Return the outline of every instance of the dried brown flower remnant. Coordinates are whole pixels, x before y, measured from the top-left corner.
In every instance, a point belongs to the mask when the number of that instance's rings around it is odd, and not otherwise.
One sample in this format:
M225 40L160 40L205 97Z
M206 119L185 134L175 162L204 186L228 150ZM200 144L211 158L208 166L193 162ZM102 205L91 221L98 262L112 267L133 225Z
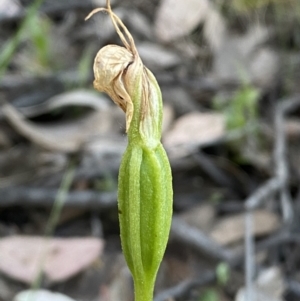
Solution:
M110 95L114 102L123 109L124 112L126 112L126 102L129 102L129 96L124 87L123 80L123 74L126 70L133 59L131 54L128 50L123 47L118 46L114 45L109 45L102 48L98 53L95 59L94 66L94 76L95 74L94 86L97 90L105 92Z
M99 91L107 93L117 105L121 107L126 114L126 132L129 129L133 114L133 106L130 94L131 90L136 88L134 84L136 75L143 69L143 65L137 52L133 38L127 29L117 15L115 15L111 9L109 1L107 1L107 8L99 8L94 10L85 18L88 19L97 12L104 11L109 13L116 30L125 47L121 47L116 45L108 45L100 49L95 58L93 67L95 79L94 82L94 87Z
M99 91L107 93L117 105L121 107L126 114L126 132L128 132L134 115L134 110L138 112L137 116L139 125L139 135L146 137L150 141L153 137L155 141L160 139L162 114L160 108L162 107L160 90L155 78L151 72L143 64L137 51L133 38L119 17L112 12L108 0L107 2L108 8L99 8L92 11L86 19L90 18L94 14L100 11L105 11L109 13L112 21L119 36L125 47L114 45L108 45L99 50L95 58L93 67L95 76L94 87ZM134 104L134 98L137 102Z
M133 61L133 56L126 48L115 45L109 45L104 47L98 52L94 62L94 73L95 77L94 84L95 89L99 91L107 93L111 98L126 114L126 130L128 131L131 120L132 119L133 109L132 101L127 91L126 86L125 77L127 72L130 65Z

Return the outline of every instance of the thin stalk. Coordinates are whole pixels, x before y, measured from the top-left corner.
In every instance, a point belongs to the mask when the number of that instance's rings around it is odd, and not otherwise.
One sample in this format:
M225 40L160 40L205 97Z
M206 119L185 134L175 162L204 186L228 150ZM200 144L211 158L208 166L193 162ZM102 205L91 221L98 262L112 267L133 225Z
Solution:
M45 228L45 237L49 239L53 234L57 224L66 199L72 183L74 178L75 170L75 166L71 163L67 168L67 169L64 175L60 186L53 204L51 212ZM47 247L48 243L46 243L44 247L44 251L40 261L39 268L39 272L36 278L31 287L32 290L35 290L41 287L42 279L42 268L47 256Z
M135 293L134 291L135 297L134 301L153 301L153 291L154 283L150 285L145 280L145 283L141 283L140 281L136 281L134 286L135 288Z
M45 236L48 237L52 236L56 226L67 197L67 195L69 191L74 178L75 168L75 166L71 163L67 168L67 169L64 175L53 205L46 227L45 232Z
M37 0L29 7L27 15L21 23L19 28L16 34L10 40L5 43L3 47L1 47L0 52L0 79L2 78L5 73L8 66L24 34L27 30L28 24L33 16L36 14L38 9L43 2L43 0Z

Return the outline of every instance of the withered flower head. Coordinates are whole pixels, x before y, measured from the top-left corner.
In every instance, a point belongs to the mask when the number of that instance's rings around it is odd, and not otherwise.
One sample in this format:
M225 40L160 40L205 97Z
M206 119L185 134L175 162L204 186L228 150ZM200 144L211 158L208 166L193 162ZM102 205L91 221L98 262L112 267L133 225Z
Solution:
M127 28L119 18L111 9L109 1L107 1L107 8L99 8L94 10L85 18L88 19L97 12L104 11L109 14L116 30L124 46L108 45L100 49L95 58L93 67L95 76L94 87L99 91L107 93L112 99L126 114L126 132L130 132L133 120L135 120L135 132L139 133L142 139L148 140L148 144L160 139L162 114L161 93L155 78L151 72L144 66L137 51L133 38Z

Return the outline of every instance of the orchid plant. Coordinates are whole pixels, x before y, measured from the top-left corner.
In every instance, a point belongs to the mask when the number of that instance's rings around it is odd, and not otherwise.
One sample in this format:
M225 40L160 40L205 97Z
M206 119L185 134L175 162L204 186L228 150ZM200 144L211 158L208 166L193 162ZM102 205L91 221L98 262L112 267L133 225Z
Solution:
M114 27L124 46L108 45L100 49L95 58L93 67L95 76L94 87L99 91L107 93L111 98L126 114L126 130L128 137L128 146L123 156L119 172L118 185L118 207L122 248L125 258L134 280L135 296L135 301L153 301L153 293L157 273L165 251L171 226L173 197L171 168L165 151L161 143L163 105L160 88L152 72L145 67L139 55L132 36L121 20L111 9L110 1L107 0L107 7L94 9L86 18L87 20L97 12L107 12L112 20Z

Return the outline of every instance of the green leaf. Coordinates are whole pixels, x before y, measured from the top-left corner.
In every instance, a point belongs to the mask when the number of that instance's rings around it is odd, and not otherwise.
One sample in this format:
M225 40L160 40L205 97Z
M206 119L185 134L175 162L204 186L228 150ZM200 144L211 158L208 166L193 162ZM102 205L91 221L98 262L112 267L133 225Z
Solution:
M219 301L219 297L217 292L215 291L217 290L211 289L207 289L203 294L200 299L200 301Z
M223 286L227 284L229 280L230 276L230 269L228 264L226 263L221 263L217 266L216 270L216 274L218 283Z

